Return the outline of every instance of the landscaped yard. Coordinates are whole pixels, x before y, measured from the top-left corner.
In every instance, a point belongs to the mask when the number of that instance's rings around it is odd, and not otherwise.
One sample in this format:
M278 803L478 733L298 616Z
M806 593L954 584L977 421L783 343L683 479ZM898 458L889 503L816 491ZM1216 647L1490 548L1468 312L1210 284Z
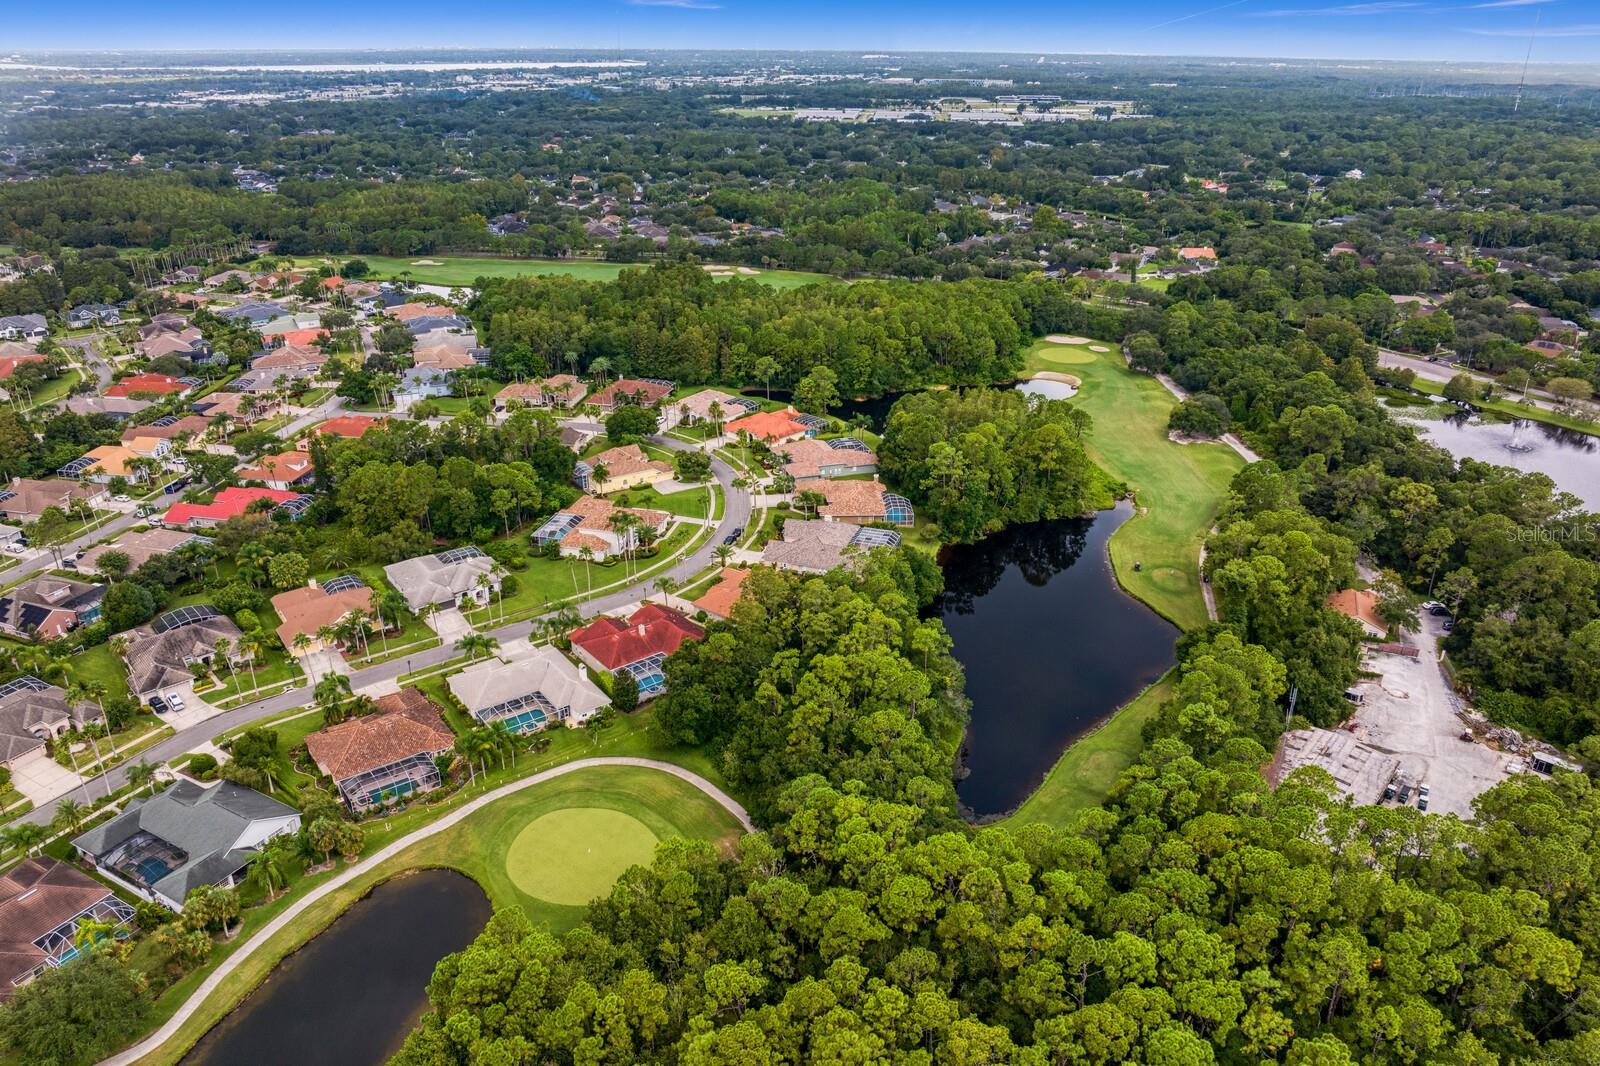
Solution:
M362 256L371 269L371 277L381 279L401 279L419 283L449 286L471 286L479 277L499 278L535 275L562 275L590 281L612 281L623 269L649 269L650 263L616 263L583 259L559 260L501 257L428 256L410 257L370 256ZM781 288L837 280L828 275L784 270L757 270L752 275L735 274ZM323 264L320 258L297 259L297 265L314 267Z
M708 489L704 487L694 488L665 495L652 486L640 486L613 495L611 498L618 506L658 510L685 517L700 519L706 518ZM714 520L721 513L720 498L712 509L711 516Z
M109 644L105 643L87 649L72 656L71 661L75 680L86 683L96 683L105 686L107 696L124 696L128 694L126 672L123 664L112 651Z
M1226 444L1177 444L1167 437L1167 420L1176 400L1156 379L1128 370L1114 344L1098 345L1109 350L1097 353L1082 345L1062 345L1039 340L1030 351L1027 365L1031 371L1053 370L1077 376L1083 384L1074 401L1095 419L1088 440L1091 456L1111 476L1130 485L1141 510L1111 537L1110 552L1116 575L1124 588L1167 618L1188 630L1207 622L1199 572L1199 550L1235 474L1245 462Z

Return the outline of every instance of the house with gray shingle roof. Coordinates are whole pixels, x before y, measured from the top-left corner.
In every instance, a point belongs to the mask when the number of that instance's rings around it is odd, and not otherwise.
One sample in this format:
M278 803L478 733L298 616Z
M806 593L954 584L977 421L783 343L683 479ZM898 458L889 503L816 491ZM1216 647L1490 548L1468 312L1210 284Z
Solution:
M255 790L225 781L206 786L183 778L162 793L130 802L122 814L71 841L78 853L93 862L103 875L141 896L180 912L190 890L210 885L236 885L254 854L270 839L299 831L301 817L294 809Z
M94 705L86 703L70 705L63 689L30 676L22 676L0 686L0 765L13 768L22 761L43 756L46 738L61 736L69 729L100 720L101 714Z

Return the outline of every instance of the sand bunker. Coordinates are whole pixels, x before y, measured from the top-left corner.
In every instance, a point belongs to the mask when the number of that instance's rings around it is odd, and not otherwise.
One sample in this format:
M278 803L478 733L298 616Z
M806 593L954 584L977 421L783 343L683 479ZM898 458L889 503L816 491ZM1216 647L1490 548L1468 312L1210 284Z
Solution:
M412 266L441 266L445 264L437 260L428 259L421 259L413 261Z
M1045 380L1065 383L1077 388L1081 387L1082 383L1080 379L1072 375L1053 371L1040 371L1033 374L1029 380Z
M1098 353L1106 353L1110 350L1108 347L1101 345L1090 345L1088 350Z
M1052 334L1045 337L1044 340L1050 343L1056 344L1073 345L1079 345L1090 344L1090 339L1073 335Z
M755 275L761 273L757 269L744 266L737 267L737 272L742 275Z

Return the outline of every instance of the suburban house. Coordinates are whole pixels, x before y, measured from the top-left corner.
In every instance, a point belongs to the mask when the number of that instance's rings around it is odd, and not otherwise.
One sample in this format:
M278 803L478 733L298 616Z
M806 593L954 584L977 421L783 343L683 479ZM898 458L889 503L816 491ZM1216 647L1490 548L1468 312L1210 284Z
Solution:
M170 437L162 434L144 434L124 431L122 445L139 458L162 460L171 452L173 445Z
M436 331L420 338L412 351L413 366L448 372L467 369L477 365L475 338L446 331Z
M502 415L509 411L511 403L516 402L528 406L544 406L570 408L576 406L586 393L586 387L574 376L567 374L557 374L541 381L517 382L506 385L495 395L494 413Z
M409 322L415 319L427 317L443 317L447 318L456 316L456 310L450 306L427 302L408 302L395 305L389 308L387 313L392 317L402 322Z
M118 308L112 305L101 303L93 303L75 306L67 312L66 323L69 328L84 328L94 324L115 325L121 324L121 314Z
M743 595L745 583L753 571L747 568L742 569L725 567L719 573L717 581L698 598L693 601L693 605L713 617L723 619L730 617L733 606Z
M1330 594L1325 602L1326 606L1358 622L1367 636L1380 639L1387 635L1388 627L1378 613L1377 609L1381 601L1377 594L1369 590L1345 589Z
M560 425L560 438L562 445L575 453L581 455L598 434L594 429L587 426L569 422Z
M108 889L69 864L47 856L30 857L0 876L0 1003L10 998L16 990L41 974L79 957L79 925L82 920L122 927L133 919L134 909Z
M609 704L609 697L584 675L580 668L555 648L547 645L535 648L532 655L506 663L491 658L448 678L448 688L475 720L481 723L501 722L510 733L531 733L556 722L575 726Z
M284 311L278 304L269 302L250 300L234 306L217 310L216 314L237 324L254 328L258 328L280 317Z
M281 406L276 399L237 391L217 391L207 395L193 404L193 410L200 415L210 418L225 416L236 422L247 425L276 413Z
M234 650L242 633L231 619L209 607L180 609L160 616L154 623L129 632L126 656L129 691L141 701L193 681L191 666L196 663L211 664L215 657L217 640L227 640L229 645L228 659L230 663L247 659Z
M431 791L443 782L435 759L453 749L456 737L444 720L441 708L416 688L406 688L376 699L376 712L356 717L311 733L304 738L307 750L320 771L334 781L344 801L353 813L394 802L413 794Z
M329 646L323 639L322 629L336 625L355 611L369 612L372 608L372 590L364 585L337 588L333 591L316 583L274 595L269 602L282 621L276 631L285 648L297 655L321 650ZM296 639L303 635L309 642L297 648Z
M664 660L686 641L703 639L704 629L675 611L654 603L645 603L623 620L605 614L575 631L570 636L572 649L581 661L595 670L610 673L626 671L636 680L640 698L652 697L665 690Z
M320 435L333 436L345 439L358 439L370 430L384 423L384 418L365 415L348 414L336 417L315 427L313 432Z
M71 728L78 728L104 717L96 706L87 702L69 704L64 689L25 675L0 685L0 764L13 770L35 760L48 758L45 749L45 739L62 736Z
M638 544L638 529L652 529L658 536L664 536L672 522L672 515L662 511L618 507L609 500L593 496L581 496L569 506L551 516L532 535L533 544L542 547L557 543L561 556L579 557L587 547L594 561L601 561ZM629 514L640 524L624 535L613 526L614 518L619 512Z
M589 398L589 402L599 407L601 411L609 413L622 405L631 404L643 407L654 407L672 393L674 386L672 382L659 379L641 379L623 378L611 383Z
M24 524L36 521L47 508L53 506L69 512L77 500L93 506L104 502L107 492L104 486L57 479L14 478L10 484L0 489L0 516Z
M574 467L573 481L581 488L597 495L604 495L642 485L651 485L674 477L674 466L667 461L651 459L638 444L630 444L610 448L586 460L580 460ZM604 470L604 478L596 478L596 471Z
M210 785L183 779L153 797L132 799L121 814L71 841L78 853L93 862L102 874L140 896L180 912L191 890L211 885L234 886L253 856L270 839L298 832L301 818L295 809L252 789L223 780Z
M317 349L290 343L267 351L253 359L250 364L250 370L253 376L265 374L274 381L280 376L290 379L310 379L319 374L328 361L329 356Z
M776 412L758 412L727 423L724 432L735 437L747 435L751 438L773 445L814 436L826 421L803 415L791 408Z
M80 625L88 624L99 618L105 586L81 582L43 573L0 593L0 631L16 637L50 639L61 636Z
M0 381L8 380L15 375L17 368L23 365L41 365L47 362L45 355L24 351L0 352ZM4 348L9 345L15 345L15 342L0 342L0 348Z
M107 483L118 477L139 482L148 481L148 475L137 463L146 458L129 447L118 445L103 445L88 452L77 462L86 464L76 475L98 483Z
M185 316L169 312L155 314L148 322L138 327L137 334L142 342L164 334L177 334L184 333L193 328Z
M864 557L873 547L896 547L901 540L899 532L852 525L847 522L808 520L791 517L784 523L782 539L771 541L763 548L762 562L779 569L813 573L823 573Z
M428 606L468 608L485 605L501 585L494 560L473 545L401 561L384 567L385 578L402 594L413 613Z
M302 500L302 495L294 491L230 486L219 491L211 503L203 504L181 502L173 505L159 520L162 525L183 529L211 528L248 513L258 501L267 500L273 505L269 510Z
M814 492L822 495L826 500L819 508L819 515L826 520L865 524L878 522L907 526L914 524L914 510L909 500L898 494L887 491L881 483L873 481L832 480L817 478L797 482L796 492Z
M43 340L48 336L49 330L47 320L43 314L25 314L23 315L0 316L0 339L35 341Z
M107 397L132 397L144 395L159 396L183 395L190 391L196 383L190 379L180 379L170 375L149 373L138 373L125 378L104 390L103 395Z
M157 438L173 441L182 435L197 438L208 432L212 424L212 419L199 415L187 415L179 418L162 419L155 423L133 426L123 431L122 438L123 443L133 446L135 441Z
M811 478L837 478L876 473L878 457L856 437L842 437L823 441L812 438L804 438L776 445L773 450L783 461L785 472L798 481Z
M1213 262L1217 261L1217 254L1214 248L1209 246L1186 246L1179 249L1179 257L1184 260L1192 262L1205 260Z
M402 372L400 385L395 394L396 405L404 409L424 399L446 397L452 392L448 372L437 367L414 366Z
M278 454L262 457L254 465L241 468L236 476L243 482L259 481L276 490L290 490L310 483L315 476L310 453L302 451L287 451Z
M0 524L0 546L21 546L26 544L25 532L21 527L10 525Z
M670 428L682 423L692 424L714 422L724 423L755 411L761 406L756 400L746 397L735 396L713 389L705 389L665 405L663 411L663 427Z
M303 331L319 332L320 328L320 316L313 313L297 313L295 314L283 314L259 325L257 330L265 340L270 342L275 339L282 343L283 336L297 334Z
M67 409L73 413L85 416L103 414L114 419L126 419L154 405L150 400L137 399L130 396L112 395L93 396L80 394L70 397L67 402Z
M128 572L132 573L152 558L173 552L191 544L211 544L211 539L185 531L154 528L148 530L125 533L114 542L92 546L76 558L74 568L84 573L94 573L102 556L108 552L120 552L128 558Z

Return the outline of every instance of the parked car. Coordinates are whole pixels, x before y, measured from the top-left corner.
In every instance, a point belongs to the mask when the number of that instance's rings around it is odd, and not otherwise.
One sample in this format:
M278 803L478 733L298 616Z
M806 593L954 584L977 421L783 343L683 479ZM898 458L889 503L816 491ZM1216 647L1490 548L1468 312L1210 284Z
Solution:
M127 494L123 493L121 494L117 494L112 497L115 502L131 502L131 497Z
M1447 619L1443 624L1442 629L1446 632L1451 632L1455 627L1455 621Z
M1411 794L1411 790L1410 786L1402 786L1399 791L1396 797L1396 802L1400 805L1406 805L1409 801Z
M147 702L152 711L157 714L161 714L165 713L170 709L165 700L159 695L151 697Z
M734 530L724 537L722 543L730 545L736 543L745 531L745 527L736 527Z
M1396 793L1396 785L1391 781L1384 789L1382 797L1384 801L1392 800Z
M1449 615L1449 609L1443 605L1435 603L1427 607L1431 615L1438 617L1445 617Z
M1419 795L1416 804L1417 809L1424 812L1428 810L1429 802L1427 797Z
M184 708L184 704L179 694L175 692L170 692L166 694L166 700L171 709L176 712L181 712Z

